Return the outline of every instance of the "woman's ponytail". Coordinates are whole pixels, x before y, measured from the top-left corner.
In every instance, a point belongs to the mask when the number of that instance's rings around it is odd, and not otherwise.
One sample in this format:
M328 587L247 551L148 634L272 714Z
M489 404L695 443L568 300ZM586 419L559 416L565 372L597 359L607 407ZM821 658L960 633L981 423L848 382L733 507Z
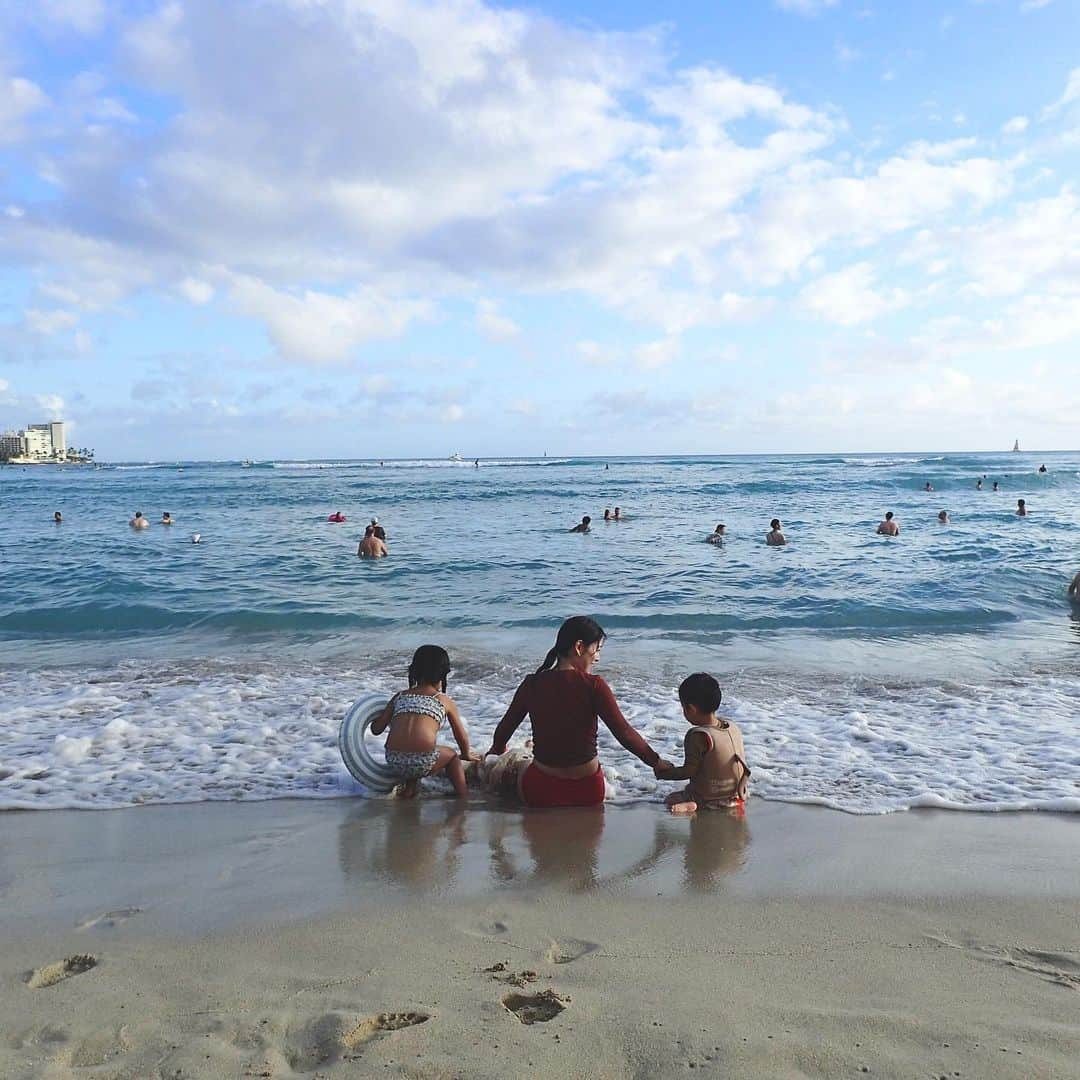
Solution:
M607 637L601 626L592 618L585 616L575 616L564 621L559 630L554 647L548 653L542 665L537 670L537 675L556 666L558 659L569 655L575 643L579 641L583 642L586 646L601 642Z

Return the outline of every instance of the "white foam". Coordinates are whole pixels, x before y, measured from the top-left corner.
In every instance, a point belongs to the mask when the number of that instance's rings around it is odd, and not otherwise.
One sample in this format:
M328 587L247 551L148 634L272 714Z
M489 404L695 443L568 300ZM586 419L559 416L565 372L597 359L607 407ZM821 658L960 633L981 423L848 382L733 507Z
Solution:
M261 664L132 662L79 675L69 669L33 671L0 670L4 738L0 746L0 809L127 806L149 802L339 797L358 793L339 756L336 741L338 724L349 703L365 693L391 693L401 686L387 675L332 667ZM1080 812L1080 737L1073 718L1080 713L1080 680L1070 674L1037 674L978 685L933 681L889 684L822 679L798 682L781 673L728 680L725 710L742 727L757 796L823 805L855 813L881 813L918 807L987 811L1028 810ZM671 685L648 676L614 670L606 672L627 716L660 753L678 762L686 728ZM470 726L475 749L483 751L513 692L517 675L501 670L454 681L450 688ZM671 789L601 729L601 753L611 801L658 800ZM527 722L511 744L528 736Z

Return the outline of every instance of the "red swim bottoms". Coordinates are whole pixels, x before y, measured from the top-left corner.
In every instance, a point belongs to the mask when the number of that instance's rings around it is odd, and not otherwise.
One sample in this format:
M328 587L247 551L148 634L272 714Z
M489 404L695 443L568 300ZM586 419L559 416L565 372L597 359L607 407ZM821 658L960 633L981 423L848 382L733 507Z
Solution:
M532 762L525 771L520 780L520 789L524 802L531 807L597 806L603 804L605 792L604 775L599 766L593 775L577 779L568 779L552 775L541 770Z

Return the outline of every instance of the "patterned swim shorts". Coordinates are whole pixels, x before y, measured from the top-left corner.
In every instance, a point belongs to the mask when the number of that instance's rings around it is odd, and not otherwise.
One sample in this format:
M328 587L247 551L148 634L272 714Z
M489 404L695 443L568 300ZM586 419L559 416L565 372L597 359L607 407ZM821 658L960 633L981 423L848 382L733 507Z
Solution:
M386 750L385 755L387 767L403 780L413 780L429 775L440 754L435 750L428 752L406 752Z

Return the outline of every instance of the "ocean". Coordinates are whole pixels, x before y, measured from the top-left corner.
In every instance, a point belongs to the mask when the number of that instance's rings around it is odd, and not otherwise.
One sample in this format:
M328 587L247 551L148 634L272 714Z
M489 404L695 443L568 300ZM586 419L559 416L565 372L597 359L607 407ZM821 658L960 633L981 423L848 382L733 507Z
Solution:
M428 641L446 646L455 665L449 681L477 748L483 751L519 680L539 665L563 617L593 614L609 632L599 667L630 720L663 755L681 761L682 720L675 687L691 671L710 670L724 686L726 713L742 725L756 796L873 814L913 808L1080 811L1080 611L1064 594L1080 563L1080 453L1002 453L517 459L470 461L187 462L77 467L0 467L0 809L103 808L155 802L350 797L359 791L337 756L336 730L347 705L362 694L399 690L413 648ZM601 752L612 802L659 800L670 790L601 730ZM386 527L391 557L374 563L355 557L363 525L375 515ZM781 518L790 545L768 549L763 540L773 516ZM886 510L895 512L901 536L879 537L874 529ZM718 521L728 528L722 548L703 542ZM126 524L137 509L155 524L141 533ZM590 535L567 531L586 513L594 519ZM604 524L603 508L619 505L627 520ZM1016 498L1026 498L1031 516L1016 518ZM339 509L347 523L326 522Z

